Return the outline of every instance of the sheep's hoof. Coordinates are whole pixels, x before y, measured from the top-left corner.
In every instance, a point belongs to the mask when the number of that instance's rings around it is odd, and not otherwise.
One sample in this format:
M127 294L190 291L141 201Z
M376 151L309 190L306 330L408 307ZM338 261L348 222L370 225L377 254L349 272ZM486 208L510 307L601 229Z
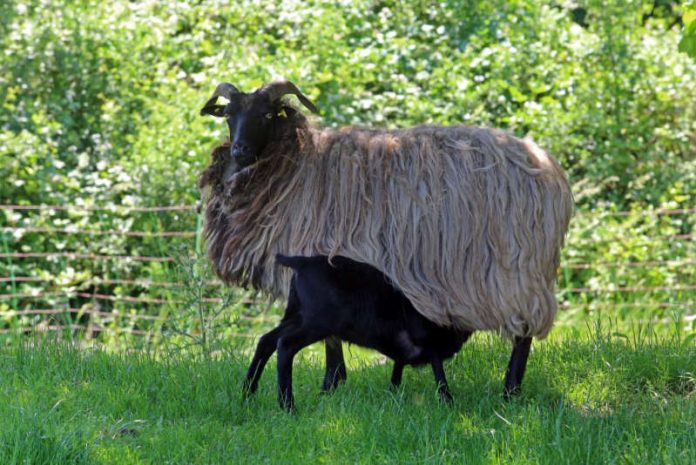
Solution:
M279 404L282 409L288 413L292 414L296 413L296 409L294 401L293 396L280 395L278 401L279 399Z
M324 377L324 381L321 386L321 390L322 394L329 394L336 390L336 389L341 383L345 383L348 377L345 365L341 364L336 370L327 369L326 374Z
M338 386L346 381L347 377L345 369L339 369L332 373L327 372L322 384L321 391L322 394L329 394L336 390Z
M520 386L518 384L517 386L507 387L504 390L503 397L505 401L509 401L518 396L521 392Z
M246 400L255 394L256 390L256 386L251 385L250 381L249 380L245 380L242 387L242 397L245 401Z
M294 415L298 412L294 403L290 404L282 404L281 402L281 407L287 414Z
M448 406L452 406L454 402L454 398L453 397L449 391L450 390L446 388L442 389L443 388L439 389L439 396L442 403Z

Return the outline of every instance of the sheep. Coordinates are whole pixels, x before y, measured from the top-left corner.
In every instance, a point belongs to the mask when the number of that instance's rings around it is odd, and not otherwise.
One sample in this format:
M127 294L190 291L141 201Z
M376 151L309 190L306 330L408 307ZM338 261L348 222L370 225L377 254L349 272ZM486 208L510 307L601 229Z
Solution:
M227 118L230 140L214 151L212 162L201 175L199 185L206 195L205 237L209 256L219 277L226 283L253 287L277 298L288 295L291 274L286 267L274 267L273 259L277 253L299 256L342 256L374 267L387 277L425 318L438 325L463 331L492 330L513 341L513 350L505 380L505 397L519 391L533 337L544 338L552 327L557 308L554 289L560 253L574 206L570 186L558 162L528 139L520 139L499 130L479 127L426 125L403 129L325 128L311 122L282 98L293 93L305 107L316 114L316 106L290 81L275 81L247 94L227 82L219 85L200 113ZM225 105L216 104L220 96L230 101Z
M255 393L266 362L277 348L278 352L278 399L282 408L291 411L295 409L292 388L292 365L295 354L304 347L333 335L346 341L377 350L395 361L390 383L395 387L400 385L404 366L430 363L436 380L440 397L446 403L452 402L442 362L457 353L472 333L438 326L418 313L405 296L391 285L383 274L371 266L338 256L331 259L325 256L293 257L278 255L277 262L293 271L286 311L280 324L260 339L244 383L245 395Z

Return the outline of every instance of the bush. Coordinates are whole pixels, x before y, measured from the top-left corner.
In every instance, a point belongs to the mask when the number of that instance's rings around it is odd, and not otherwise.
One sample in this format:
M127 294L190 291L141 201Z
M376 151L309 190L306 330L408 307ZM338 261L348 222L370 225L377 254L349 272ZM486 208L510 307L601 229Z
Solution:
M635 257L650 249L626 239L617 255L598 244L630 237L644 210L693 208L696 191L696 105L696 64L679 51L681 5L671 0L527 2L521 0L414 2L385 0L281 2L274 0L146 2L11 0L0 5L0 95L4 95L0 117L0 177L0 203L116 206L191 205L199 199L195 177L208 162L209 151L224 135L224 124L197 114L218 81L231 81L246 91L280 75L296 82L318 105L325 125L366 124L391 127L430 123L498 126L521 135L531 135L557 157L569 172L580 212L633 211L637 216L622 217L620 221L578 219L574 237L581 237L590 226L592 240L571 241L568 255L590 261L606 256ZM108 231L192 231L201 226L192 210L160 214L76 211L3 211L4 227L63 228ZM114 233L94 236L18 232L6 229L3 238L6 251L75 251L106 254L159 256L183 244L194 249L192 238L125 237ZM6 260L0 267L1 275L43 275L56 284L95 291L92 278L140 276L165 280L170 271L167 264ZM685 235L693 233L693 214L652 219L649 235L665 230ZM582 288L599 276L587 272L569 272L565 284ZM617 282L658 282L678 278L649 276L635 269L631 278L611 277ZM653 252L666 259L684 257L690 250L666 245ZM688 12L681 48L689 51L694 16ZM155 291L117 286L105 289L131 297ZM36 290L13 282L11 291ZM13 308L32 304L14 299ZM65 302L66 306L83 305L82 300Z

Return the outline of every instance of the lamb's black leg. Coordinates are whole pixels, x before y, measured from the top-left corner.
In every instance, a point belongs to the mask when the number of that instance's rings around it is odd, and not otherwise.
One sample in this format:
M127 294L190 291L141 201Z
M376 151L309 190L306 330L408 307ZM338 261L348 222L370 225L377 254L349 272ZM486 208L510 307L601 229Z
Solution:
M322 392L329 392L334 390L340 383L345 381L347 377L346 368L342 350L342 344L340 339L336 337L330 337L325 339L326 367L326 371L322 387Z
M324 335L313 336L309 334L301 328L293 328L288 330L278 339L277 351L278 391L278 398L280 406L287 411L294 411L294 401L292 389L292 367L294 356L303 348L313 343L323 339Z
M509 363L506 372L505 380L504 397L509 400L511 396L518 394L520 391L520 386L524 375L533 337L515 337L513 349Z
M445 374L442 360L437 356L433 356L431 359L431 364L435 379L438 386L438 392L442 401L450 405L453 401L453 398L449 390Z
M393 388L399 387L402 381L402 377L404 366L403 362L395 361L391 377L391 384Z
M262 336L259 341L253 358L247 373L243 386L243 394L245 398L255 393L257 389L259 380L266 364L268 360L276 349L278 339L281 335L284 328L282 322L279 326Z

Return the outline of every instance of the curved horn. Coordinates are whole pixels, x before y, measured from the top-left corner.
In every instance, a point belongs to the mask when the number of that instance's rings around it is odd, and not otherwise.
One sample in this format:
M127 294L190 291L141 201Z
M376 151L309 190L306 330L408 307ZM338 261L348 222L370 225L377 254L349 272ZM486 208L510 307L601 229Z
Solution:
M216 104L218 97L224 97L229 100L231 100L231 95L241 93L235 86L229 83L219 83L210 99L206 103L199 113L202 115L210 115L218 117L224 116L223 115L224 106Z
M313 113L318 113L318 110L314 104L306 97L302 93L295 84L287 80L278 80L270 83L261 88L260 92L265 93L270 96L271 101L277 100L283 96L288 94L292 94L296 95L300 102Z

